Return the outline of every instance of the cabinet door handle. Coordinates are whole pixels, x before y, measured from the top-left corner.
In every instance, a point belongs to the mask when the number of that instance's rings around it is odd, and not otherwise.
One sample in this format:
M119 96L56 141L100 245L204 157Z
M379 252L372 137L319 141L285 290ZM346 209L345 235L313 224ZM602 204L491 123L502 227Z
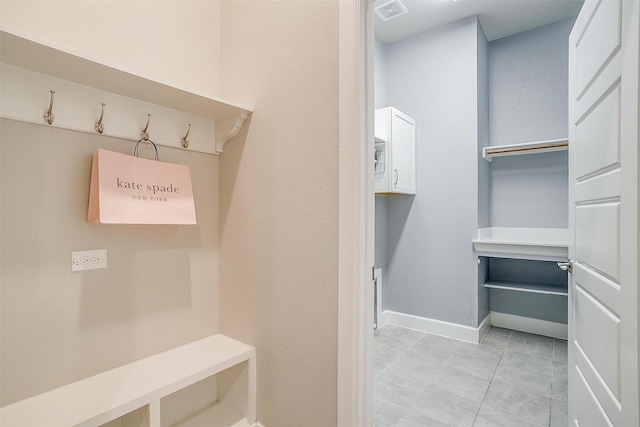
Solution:
M397 169L394 169L394 186L397 185L399 176Z

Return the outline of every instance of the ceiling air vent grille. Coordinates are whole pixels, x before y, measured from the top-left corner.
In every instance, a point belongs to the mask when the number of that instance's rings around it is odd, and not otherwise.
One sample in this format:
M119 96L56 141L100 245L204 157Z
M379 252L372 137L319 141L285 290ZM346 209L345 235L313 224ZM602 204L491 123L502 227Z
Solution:
M402 15L408 12L407 8L402 4L400 0L392 0L388 1L384 1L379 5L375 7L375 11L378 16L385 22Z

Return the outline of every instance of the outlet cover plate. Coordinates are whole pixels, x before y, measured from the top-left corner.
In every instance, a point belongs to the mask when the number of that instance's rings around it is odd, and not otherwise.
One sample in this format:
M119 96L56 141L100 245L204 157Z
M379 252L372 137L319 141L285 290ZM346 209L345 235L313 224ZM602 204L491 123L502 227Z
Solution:
M106 249L101 249L97 250L77 251L71 251L71 271L74 272L98 269L102 269L107 267L107 253Z

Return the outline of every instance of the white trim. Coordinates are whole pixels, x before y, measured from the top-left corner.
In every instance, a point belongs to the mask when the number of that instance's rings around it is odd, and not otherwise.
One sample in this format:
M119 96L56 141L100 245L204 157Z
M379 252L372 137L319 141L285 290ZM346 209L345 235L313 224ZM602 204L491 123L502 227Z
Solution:
M372 273L374 242L374 199L373 176L374 154L369 142L373 140L373 17L372 2L366 0L339 1L339 152L338 307L338 348L337 409L336 426L341 427L360 427L371 426L373 422L373 298Z
M382 313L382 309L383 305L382 300L382 291L383 281L382 268L375 268L373 273L373 277L375 285L375 290L374 288L376 304L375 306L377 323L377 327L383 326L382 325L383 318Z
M498 327L515 330L567 340L568 334L568 325L564 324L510 314L492 311L490 314L491 318L491 325Z
M489 314L485 317L478 327L471 327L454 323L391 311L385 310L382 314L382 325L389 324L400 326L433 334L475 343L479 343L481 339L488 330L492 323Z
M478 229L478 238L471 240L479 256L484 256L553 261L565 261L568 257L568 230L559 228L528 228L506 227L488 227Z

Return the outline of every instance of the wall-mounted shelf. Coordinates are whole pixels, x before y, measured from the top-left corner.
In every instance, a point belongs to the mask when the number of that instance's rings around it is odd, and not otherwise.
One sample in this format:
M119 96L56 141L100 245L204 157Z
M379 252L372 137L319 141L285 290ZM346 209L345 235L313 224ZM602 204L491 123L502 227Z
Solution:
M560 139L525 143L505 145L495 146L488 146L483 148L483 156L486 160L491 161L495 157L511 156L515 155L532 154L557 151L566 151L568 148L568 139Z
M158 144L181 148L181 138L186 132L188 123L192 123L189 150L220 154L225 143L236 135L251 112L251 108L227 100L135 74L123 68L102 62L43 40L2 28L0 32L0 60L3 64L1 116L7 118L45 125L41 115L48 104L49 89L55 89L58 109L53 126L93 133L101 102L108 98L105 116L105 135L138 140L140 130L139 123L143 126L150 108L155 108L150 127L151 138ZM67 117L62 110L65 106L69 107ZM114 113L116 107L126 110ZM123 124L123 117L132 122ZM83 114L88 114L90 118L86 120ZM47 87L43 92L38 86Z
M515 291L522 292L539 293L537 294L568 296L568 290L566 286L562 287L557 285L514 282L500 281L490 280L485 283L483 287L489 288Z
M501 227L486 227L478 230L478 238L471 241L480 256L551 261L566 261L568 257L568 230L555 228L523 228Z
M8 426L46 426L51 427L94 426L103 424L141 412L146 421L143 425L150 427L159 427L167 424L161 420L163 412L176 412L175 408L166 407L176 403L170 396L211 377L242 366L243 373L223 386L218 382L217 402L208 405L174 425L201 425L247 427L255 425L255 348L218 334L167 351L76 382L2 408L0 412L0 424ZM198 393L192 400L201 398L202 393ZM223 388L229 391L225 397L222 392ZM204 419L207 423L198 423Z

